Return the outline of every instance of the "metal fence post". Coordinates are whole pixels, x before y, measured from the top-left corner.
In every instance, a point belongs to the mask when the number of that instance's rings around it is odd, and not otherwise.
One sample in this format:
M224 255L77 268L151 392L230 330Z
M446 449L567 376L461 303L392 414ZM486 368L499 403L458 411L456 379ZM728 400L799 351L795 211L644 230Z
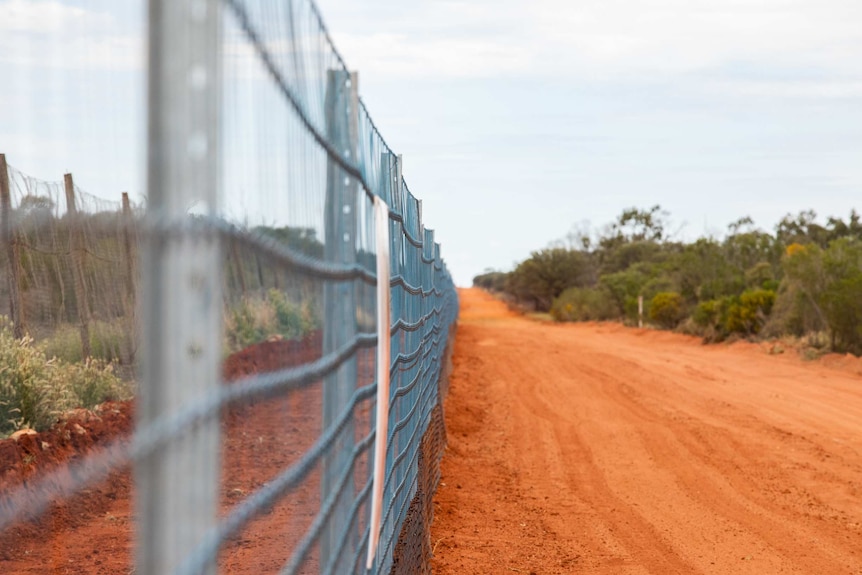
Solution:
M356 264L357 201L358 183L354 178L346 176L336 163L330 159L327 168L327 188L325 208L325 257L327 261L349 264ZM358 146L358 75L340 70L330 70L327 75L326 112L327 137L336 149L351 161L355 162ZM350 281L327 284L324 289L324 354L332 353L357 335L355 283ZM329 428L348 404L356 387L357 375L357 363L355 357L347 361L333 374L325 378L323 385L323 429ZM322 461L321 500L325 501L337 488L338 478L350 462L355 436L352 419ZM346 549L337 549L339 528L348 520L352 493L345 492L339 495L333 512L321 536L320 549L322 569L335 554L352 555L355 539L348 540Z
M194 217L188 211L212 217L218 214L219 196L220 52L221 4L219 0L149 0L149 34L147 216L141 257L142 353L140 387L137 406L137 430L145 429L159 417L167 416L211 394L221 385L220 364L222 323L221 270L220 250L215 235L190 232ZM161 575L173 572L217 520L220 470L219 420L217 415L135 464L137 530L136 575ZM204 573L216 573L216 557L212 557Z

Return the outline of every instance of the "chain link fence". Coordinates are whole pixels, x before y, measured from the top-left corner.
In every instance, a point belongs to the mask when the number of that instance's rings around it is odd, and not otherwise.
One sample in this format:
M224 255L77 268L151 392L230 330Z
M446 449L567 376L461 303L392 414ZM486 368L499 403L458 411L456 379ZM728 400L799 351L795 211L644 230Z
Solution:
M118 383L92 401L117 400L71 420L64 409L83 406L77 398L50 409L39 422L21 416L21 405L6 402L13 428L38 428L0 446L19 459L0 478L0 568L27 565L14 548L34 528L54 529L69 542L86 525L72 525L64 535L59 518L71 509L124 508L117 553L137 573L365 573L420 572L428 568L427 526L443 443L441 394L458 300L432 231L423 227L422 206L404 182L401 158L385 143L358 94L359 76L348 69L331 41L316 6L309 0L150 1L148 198L145 207L132 205L124 194L114 204L83 192L67 175L63 182L40 181L8 166L3 207L2 300L10 302L4 341L15 347L28 337L47 365L90 366L82 381L108 370ZM119 422L100 434L87 425L94 419ZM41 468L37 463L58 446L70 447Z

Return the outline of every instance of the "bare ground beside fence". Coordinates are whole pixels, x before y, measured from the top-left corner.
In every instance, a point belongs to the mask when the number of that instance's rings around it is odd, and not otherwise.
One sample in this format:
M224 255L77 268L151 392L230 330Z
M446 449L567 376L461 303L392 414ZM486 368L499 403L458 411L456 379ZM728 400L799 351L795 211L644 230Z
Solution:
M67 501L60 502L37 521L23 522L0 533L0 575L44 575L65 574L108 575L132 573L134 543L131 474L123 470ZM320 434L321 388L316 383L303 394L281 397L230 410L223 415L222 513L226 513L237 503L298 460ZM19 484L31 484L35 479L87 454L94 446L132 431L132 403L107 403L98 414L81 413L45 433L0 441L0 500ZM225 546L219 556L220 572L241 575L279 572L319 509L319 470L314 469L309 480L247 526ZM282 341L259 343L233 355L224 364L225 379L232 380L252 374L309 362L320 357L321 335L318 331L302 342ZM319 555L314 547L302 569L302 573L319 573ZM359 356L361 374L367 379L374 361L365 350ZM357 409L358 426L367 434L368 408Z
M697 338L607 324L557 325L535 322L509 313L502 304L479 291L463 290L450 393L445 405L449 447L442 466L442 483L436 498L432 539L435 574L537 573L658 574L684 573L761 574L767 573L862 574L862 364L858 359L833 356L806 363L793 354L769 355L766 344L701 345Z

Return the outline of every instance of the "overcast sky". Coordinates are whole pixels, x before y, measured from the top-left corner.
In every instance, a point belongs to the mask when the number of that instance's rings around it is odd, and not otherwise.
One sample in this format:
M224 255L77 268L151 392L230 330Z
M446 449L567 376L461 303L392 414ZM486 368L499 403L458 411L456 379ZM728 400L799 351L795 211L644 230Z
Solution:
M783 214L813 207L822 216L848 214L862 194L862 3L857 0L471 0L460 1L318 0L331 34L350 67L360 72L360 92L390 146L404 155L405 177L422 203L427 226L435 228L449 267L462 286L486 268L506 269L586 221L599 228L629 206L663 205L684 238L722 234L730 222L749 214L763 229L771 229ZM14 86L0 91L0 146L20 168L47 177L74 166L94 194L120 187L140 192L141 122L127 120L124 102L140 99L140 87L131 79L116 90L117 77L140 74L140 1L92 0L0 0L0 75ZM84 120L99 116L113 118L107 140L90 127L91 136L74 142ZM76 49L89 53L76 68L67 66ZM34 33L45 35L47 46L33 46ZM43 9L41 19L20 14ZM75 91L83 77L90 88Z

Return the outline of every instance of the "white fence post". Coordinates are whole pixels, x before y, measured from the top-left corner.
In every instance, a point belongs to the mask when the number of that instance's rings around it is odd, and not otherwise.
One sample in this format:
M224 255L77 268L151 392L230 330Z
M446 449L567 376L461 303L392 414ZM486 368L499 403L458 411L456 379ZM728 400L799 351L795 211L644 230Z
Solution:
M644 302L643 295L638 295L638 327L641 328L643 327L643 318Z
M137 430L145 429L158 417L168 415L215 392L221 384L220 363L222 323L221 268L220 252L216 236L190 233L192 218L189 212L216 217L219 203L220 52L221 4L219 0L149 0L149 26L147 224L142 256L142 357L137 413ZM135 465L137 522L136 575L171 574L217 520L220 470L218 414ZM216 573L216 556L203 572Z
M370 531L366 567L367 571L372 568L379 542L383 502L383 489L385 481L386 453L388 433L390 386L390 328L391 324L390 309L390 251L389 212L388 207L382 198L376 197L374 205L376 251L377 295L376 299L378 347L377 352L377 381L376 430L374 454L373 486L371 500L371 512Z

